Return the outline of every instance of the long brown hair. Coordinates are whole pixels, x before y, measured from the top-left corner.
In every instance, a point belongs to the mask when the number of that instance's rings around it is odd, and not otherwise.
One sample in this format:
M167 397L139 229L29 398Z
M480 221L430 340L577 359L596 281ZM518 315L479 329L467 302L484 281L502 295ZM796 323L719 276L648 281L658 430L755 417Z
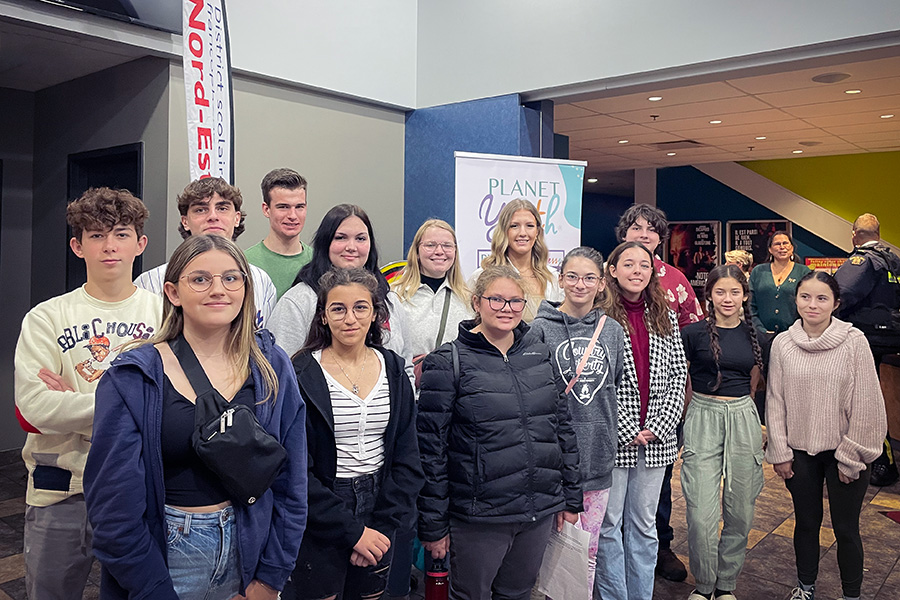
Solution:
M651 273L649 282L641 296L645 304L644 320L649 331L659 336L667 336L673 333L673 327L669 315L670 308L664 291L659 281L653 262L653 256L647 247L638 242L623 242L616 247L609 256L606 272L607 285L605 297L602 306L607 314L622 325L630 334L634 333L629 322L623 302L623 293L616 278L611 274L611 268L616 267L624 251L633 248L639 248L648 254L651 265Z
M708 313L706 319L706 323L710 341L710 350L715 362L717 374L716 382L710 391L717 391L721 384L722 376L720 368L721 350L716 323L716 315L712 297L713 288L718 281L725 278L735 279L741 286L745 300L742 303L742 312L747 315L747 301L750 291L746 277L738 265L728 264L715 267L709 272L704 291L708 304ZM762 375L764 367L761 348L757 338L755 327L746 319L742 319L742 326L748 334L751 342L755 364Z
M265 401L276 398L278 390L278 381L273 368L260 349L255 338L256 328L256 310L254 300L254 288L249 265L241 249L232 241L217 235L192 235L185 240L173 253L167 267L164 281L177 286L188 264L196 257L207 252L216 250L224 252L234 259L239 268L245 275L244 296L240 311L230 325L230 331L226 344L226 351L235 365L240 367L251 362L259 368L265 389ZM163 293L163 320L158 333L147 343L156 343L167 342L177 337L184 331L184 317L182 308L172 304L167 295Z

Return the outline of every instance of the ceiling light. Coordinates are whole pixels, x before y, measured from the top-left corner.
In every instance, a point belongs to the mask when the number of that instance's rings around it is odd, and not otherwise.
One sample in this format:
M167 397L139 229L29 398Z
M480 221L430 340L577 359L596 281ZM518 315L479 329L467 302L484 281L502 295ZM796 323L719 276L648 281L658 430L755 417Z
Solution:
M591 183L597 183L598 181L598 179L596 178L590 178L586 180L588 181L586 182Z
M720 124L723 122L720 120L710 120L709 123L712 124Z
M765 136L756 136L755 139L758 140L764 140L768 138Z
M629 140L625 139L617 141L620 144L625 144L629 142ZM883 117L881 118L885 118L887 117ZM889 115L892 116L894 115Z
M795 154L799 154L803 153L803 150L793 150L792 153Z
M664 99L660 96L650 96L652 97L648 97L648 100L652 102L662 101L660 100Z
M886 115L881 115L880 118L884 119L893 118L894 116L894 114L884 114Z
M846 80L852 76L850 74L838 72L831 72L817 75L811 78L813 82L825 84L831 84Z
M845 90L844 94L849 94L853 95L855 94L859 94L863 91L859 89L848 89L850 90Z
M668 151L667 156L675 156L676 154L676 152L669 152Z

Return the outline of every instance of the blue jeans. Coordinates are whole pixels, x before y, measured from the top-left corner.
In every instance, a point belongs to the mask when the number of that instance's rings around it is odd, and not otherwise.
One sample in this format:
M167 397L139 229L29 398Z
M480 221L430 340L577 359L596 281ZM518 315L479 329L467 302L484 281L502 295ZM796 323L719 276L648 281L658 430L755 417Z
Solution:
M240 583L240 566L238 562L234 509L230 507L211 513L190 513L166 505L168 567L175 590L180 600L229 600L239 593Z
M606 515L600 531L594 587L595 595L604 600L647 600L653 597L654 573L658 545L655 518L665 467L647 468L645 460L645 450L640 447L636 466L632 468L614 467Z

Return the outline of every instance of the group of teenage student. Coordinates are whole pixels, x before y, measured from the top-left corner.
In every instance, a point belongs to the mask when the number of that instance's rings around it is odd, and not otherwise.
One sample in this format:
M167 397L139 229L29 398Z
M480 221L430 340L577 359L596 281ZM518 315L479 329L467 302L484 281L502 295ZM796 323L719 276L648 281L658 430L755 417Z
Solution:
M814 272L799 280L795 297L800 319L776 339L767 362L756 330L743 315L750 293L745 273L732 264L714 268L705 287L706 317L683 276L653 254L668 231L663 213L639 204L624 214L616 230L621 241L606 260L592 247L573 248L552 274L539 213L528 201L514 200L501 209L489 256L467 285L462 278L454 230L440 219L424 222L412 241L405 270L390 287L380 272L372 222L359 206L341 204L328 211L314 235L311 258L260 329L254 274L242 252L226 235L189 235L163 269L161 322L151 336L126 350L100 380L83 483L95 553L102 565L101 598L227 599L243 594L250 599L375 599L386 592L389 578L408 582L410 541L415 531L431 558L449 557L451 598L528 598L552 529L567 521L589 532L589 585L596 598L651 599L658 543L655 519L661 491L678 453L688 373L693 390L684 421L682 485L687 507L690 564L697 586L690 599L732 600L762 483L763 438L751 387L768 366L768 457L790 490L798 513L795 547L800 582L792 597L810 600L818 563L818 531L822 518L822 479L828 483L845 599L858 597L863 570L858 521L868 464L880 454L885 411L868 347L859 331L831 316L840 294L831 276ZM227 400L250 407L261 426L287 450L288 460L269 489L251 503L237 502L191 447L197 381L189 376L177 348L188 346L210 384ZM87 221L86 233L122 224L114 217Z

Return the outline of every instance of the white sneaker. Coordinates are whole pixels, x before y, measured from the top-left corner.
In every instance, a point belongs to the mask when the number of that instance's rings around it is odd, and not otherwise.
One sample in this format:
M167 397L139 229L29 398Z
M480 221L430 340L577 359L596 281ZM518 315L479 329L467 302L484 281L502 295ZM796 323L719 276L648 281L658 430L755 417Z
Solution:
M705 595L700 594L695 588L690 595L687 600L708 600Z
M804 591L801 587L798 586L793 589L789 600L814 600L814 587L808 591Z
M714 596L714 600L737 600L735 595L731 592L726 592L722 594Z

